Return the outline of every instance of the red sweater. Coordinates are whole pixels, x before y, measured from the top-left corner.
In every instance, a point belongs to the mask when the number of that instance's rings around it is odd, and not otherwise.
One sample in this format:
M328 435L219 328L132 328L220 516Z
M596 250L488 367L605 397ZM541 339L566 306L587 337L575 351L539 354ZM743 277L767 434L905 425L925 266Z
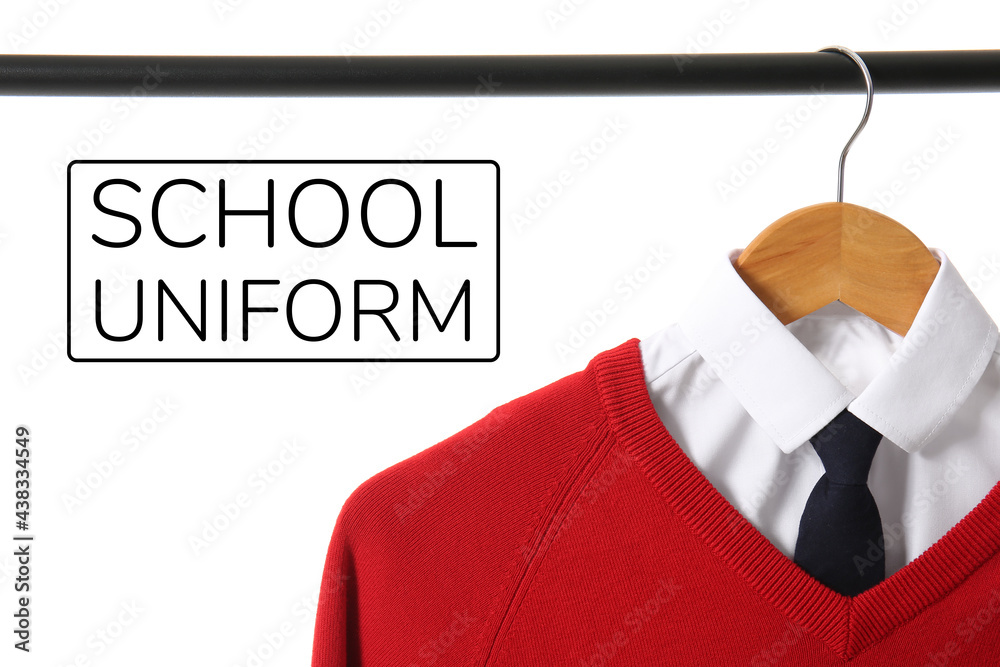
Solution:
M689 460L658 418L647 391L636 338L597 355L584 369L501 406L462 431L370 478L350 495L337 520L324 571L313 646L313 667L538 666L672 665L915 666L1000 665L1000 484L940 541L881 584L852 599L831 591L802 571L738 513Z

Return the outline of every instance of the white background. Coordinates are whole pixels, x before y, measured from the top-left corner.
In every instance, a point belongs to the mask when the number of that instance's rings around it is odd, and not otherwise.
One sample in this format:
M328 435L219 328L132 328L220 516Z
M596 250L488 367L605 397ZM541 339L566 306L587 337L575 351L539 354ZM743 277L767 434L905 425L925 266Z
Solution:
M284 623L292 632L262 665L307 665L311 652L313 605L334 520L346 496L364 479L460 430L500 404L582 368L592 356L633 336L643 338L673 321L712 258L749 242L763 227L794 208L835 198L837 156L864 108L861 95L805 96L606 98L219 99L3 98L1 265L3 305L0 434L7 438L0 491L0 541L10 545L13 427L22 422L34 429L34 652L27 657L10 649L12 549L0 548L0 657L5 665L244 665ZM502 326L500 359L493 363L399 364L381 370L361 364L73 364L65 356L65 166L69 154L98 159L405 159L440 128L432 159L495 159L501 166ZM813 51L837 43L859 51L996 48L1000 6L987 2L852 1L807 3L779 0L672 3L595 0L564 4L565 20L551 21L558 1L484 3L403 0L386 23L388 0L343 3L249 0L223 5L212 0L50 2L46 18L40 0L7 0L0 23L7 52L134 54L340 54L348 44L365 55L409 54ZM904 192L885 210L931 246L944 249L994 317L1000 314L997 193L1000 94L877 95L870 121L848 159L845 200L869 206L898 179ZM242 492L251 500L229 527L196 555L188 541ZM64 499L118 450L114 472L71 511ZM753 173L728 197L718 189L746 164ZM779 148L759 167L745 161L771 138ZM567 169L572 182L548 199L545 184ZM96 638L120 619L130 622L109 646ZM386 22L354 46L375 11ZM535 203L541 210L527 226L514 224ZM266 483L257 471L271 464L281 472ZM581 159L581 145L601 148L593 159ZM925 153L934 163L921 170L911 159ZM593 314L609 298L614 312L605 317Z

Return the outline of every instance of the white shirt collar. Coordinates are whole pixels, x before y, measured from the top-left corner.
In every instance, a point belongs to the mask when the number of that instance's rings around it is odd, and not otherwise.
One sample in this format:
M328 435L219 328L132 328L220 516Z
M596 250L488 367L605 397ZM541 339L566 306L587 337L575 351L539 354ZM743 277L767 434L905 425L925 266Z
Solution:
M997 326L942 251L931 249L941 266L911 326L887 364L856 397L766 308L739 276L732 264L743 249L736 249L716 267L678 323L682 332L751 416L786 454L803 444L845 407L907 452L917 452L951 417L967 398L984 371L998 340Z

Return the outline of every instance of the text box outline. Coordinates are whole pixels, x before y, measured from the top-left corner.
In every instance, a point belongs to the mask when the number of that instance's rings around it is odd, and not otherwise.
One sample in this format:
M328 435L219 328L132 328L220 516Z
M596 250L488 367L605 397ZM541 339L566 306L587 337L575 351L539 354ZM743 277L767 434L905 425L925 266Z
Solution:
M109 363L121 362L234 363L321 362L401 363L414 362L493 362L500 358L500 232L501 222L500 199L500 165L494 160L455 159L451 160L423 160L416 164L492 164L496 170L496 348L494 356L490 358L475 357L469 358L421 358L355 357L225 358L148 358L142 357L132 358L74 357L71 351L72 342L71 327L72 322L71 221L71 169L76 164L413 164L411 160L344 159L336 160L252 160L246 159L224 160L184 160L176 159L164 160L142 159L120 160L83 160L72 160L67 166L67 287L66 353L69 360L78 363L98 362Z

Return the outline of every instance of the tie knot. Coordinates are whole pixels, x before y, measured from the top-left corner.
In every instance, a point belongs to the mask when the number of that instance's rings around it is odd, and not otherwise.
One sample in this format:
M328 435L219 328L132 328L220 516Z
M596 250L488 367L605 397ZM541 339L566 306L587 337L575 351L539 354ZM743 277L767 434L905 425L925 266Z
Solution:
M875 452L882 439L881 434L845 408L810 440L825 468L827 477L831 483L846 485L866 485L869 472Z

